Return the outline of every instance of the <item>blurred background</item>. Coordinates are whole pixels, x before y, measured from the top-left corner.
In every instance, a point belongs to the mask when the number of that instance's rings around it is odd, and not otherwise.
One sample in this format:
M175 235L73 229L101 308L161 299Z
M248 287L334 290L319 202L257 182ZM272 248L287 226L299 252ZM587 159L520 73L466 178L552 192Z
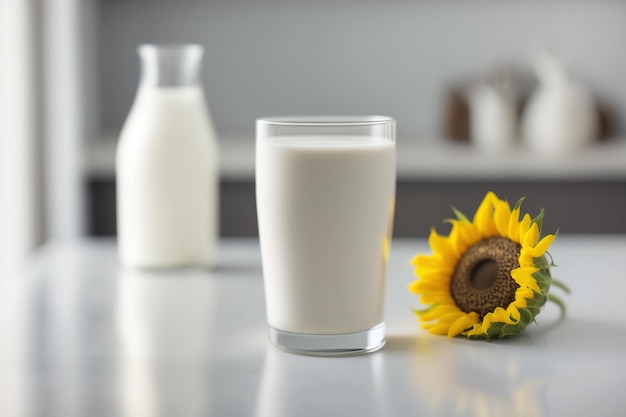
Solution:
M254 190L254 120L260 116L310 114L384 114L398 118L398 186L395 236L426 236L432 226L445 231L441 219L451 215L451 203L469 215L488 189L512 201L527 195L526 208L533 213L546 206L546 229L563 233L626 233L626 51L626 2L610 0L497 1L491 0L460 1L280 0L168 0L3 0L0 12L0 244L0 265L7 270L19 256L48 239L69 239L80 236L113 236L115 232L115 150L117 138L136 91L139 72L136 45L148 42L198 42L205 46L203 84L220 140L221 182L221 232L223 236L257 236ZM546 100L565 121L594 120L593 134L582 145L554 145L551 152L520 138L523 124L552 124L549 120L528 120L529 109L544 85L537 80L543 65L539 53L546 45L593 104L592 111L559 109L560 104ZM555 137L570 135L567 124L551 128Z

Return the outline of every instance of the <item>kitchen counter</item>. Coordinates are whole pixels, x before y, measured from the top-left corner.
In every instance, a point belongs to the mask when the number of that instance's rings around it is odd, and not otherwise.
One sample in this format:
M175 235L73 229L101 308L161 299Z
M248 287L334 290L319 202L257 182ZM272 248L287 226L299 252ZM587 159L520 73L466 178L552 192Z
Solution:
M560 321L557 308L549 304L520 338L489 343L427 335L418 325L410 309L420 308L417 298L405 289L414 278L407 262L416 252L428 252L426 240L393 240L386 293L387 344L381 351L368 355L340 358L305 357L282 352L269 344L266 331L261 264L257 239L227 239L220 242L218 262L215 270L174 270L166 272L122 271L117 262L115 240L103 239L47 243L31 256L23 272L0 283L0 415L14 417L133 416L300 416L617 416L626 410L623 388L626 381L626 311L623 298L626 291L623 262L626 251L626 236L559 236L550 251L558 265L553 274L571 286L573 294L564 297L569 305L567 317Z

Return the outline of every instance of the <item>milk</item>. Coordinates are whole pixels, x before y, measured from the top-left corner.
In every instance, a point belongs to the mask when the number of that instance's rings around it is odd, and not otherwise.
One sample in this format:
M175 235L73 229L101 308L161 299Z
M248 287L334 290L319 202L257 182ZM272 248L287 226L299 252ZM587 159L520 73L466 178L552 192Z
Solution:
M200 86L166 87L143 85L139 88L134 104L121 132L116 161L117 175L117 211L119 252L122 264L129 267L153 268L195 265L207 266L211 263L217 232L218 171L217 144L202 90Z
M314 334L337 334L359 332L369 329L383 322L383 304L385 283L386 253L390 241L395 193L395 147L392 142L357 136L298 136L257 140L256 171L257 205L266 296L268 322L273 328L290 332Z

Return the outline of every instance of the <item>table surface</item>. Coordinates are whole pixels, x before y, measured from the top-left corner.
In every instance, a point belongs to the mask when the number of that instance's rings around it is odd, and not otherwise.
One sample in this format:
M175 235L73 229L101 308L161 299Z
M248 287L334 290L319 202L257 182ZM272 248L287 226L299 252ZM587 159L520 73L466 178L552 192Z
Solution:
M572 287L567 317L560 321L557 307L548 305L524 334L515 339L487 343L429 335L420 329L410 309L419 308L418 299L405 289L414 278L407 262L416 252L429 252L425 240L395 240L391 254L386 293L387 344L381 351L368 355L340 358L305 357L281 352L267 342L260 254L257 240L221 240L217 267L212 271L184 270L156 273L124 271L119 268L114 240L92 240L48 243L32 255L24 272L0 283L0 416L129 416L302 416L619 416L626 411L626 305L623 298L626 291L623 263L626 253L626 236L560 236L550 251L559 267L553 273Z

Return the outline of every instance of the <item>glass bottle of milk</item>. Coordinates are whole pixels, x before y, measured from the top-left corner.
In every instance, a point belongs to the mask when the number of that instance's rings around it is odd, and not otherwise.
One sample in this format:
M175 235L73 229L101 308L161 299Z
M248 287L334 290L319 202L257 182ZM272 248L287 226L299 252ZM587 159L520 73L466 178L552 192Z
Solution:
M211 266L218 229L218 146L214 128L199 79L203 49L201 45L185 44L181 45L142 45L137 48L141 66L141 78L134 102L121 132L116 155L118 236L120 260L123 266L133 268L166 268L188 266Z

